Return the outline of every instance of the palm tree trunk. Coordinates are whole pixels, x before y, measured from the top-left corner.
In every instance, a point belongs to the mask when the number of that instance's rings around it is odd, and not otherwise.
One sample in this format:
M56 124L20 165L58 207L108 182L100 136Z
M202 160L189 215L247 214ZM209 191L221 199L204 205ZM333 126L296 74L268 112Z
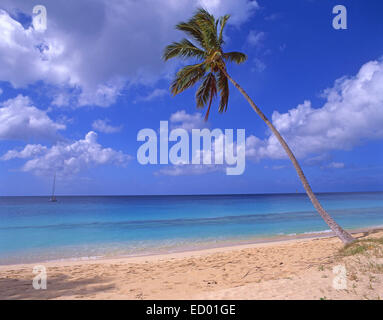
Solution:
M235 80L230 77L225 68L221 68L221 70L232 83L243 95L257 114L258 114L271 130L277 138L280 143L285 151L292 162L302 183L307 194L313 205L323 219L335 234L337 236L341 239L343 243L348 244L356 240L348 232L341 228L329 214L323 208L313 192L304 174L302 169L293 153L279 132L263 113L255 104L252 100L244 90Z

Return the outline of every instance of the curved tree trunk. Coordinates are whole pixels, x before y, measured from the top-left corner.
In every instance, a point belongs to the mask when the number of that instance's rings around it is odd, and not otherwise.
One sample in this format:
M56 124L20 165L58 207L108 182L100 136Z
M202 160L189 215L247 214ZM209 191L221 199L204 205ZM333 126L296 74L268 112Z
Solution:
M339 226L335 221L324 209L314 194L296 158L287 144L276 128L274 126L263 113L255 104L244 90L239 85L234 79L232 79L224 68L221 68L221 70L232 83L243 95L257 114L258 114L271 130L277 138L280 143L285 151L292 162L303 185L305 190L313 205L323 219L335 234L341 239L343 243L348 244L354 241L354 238L346 231Z

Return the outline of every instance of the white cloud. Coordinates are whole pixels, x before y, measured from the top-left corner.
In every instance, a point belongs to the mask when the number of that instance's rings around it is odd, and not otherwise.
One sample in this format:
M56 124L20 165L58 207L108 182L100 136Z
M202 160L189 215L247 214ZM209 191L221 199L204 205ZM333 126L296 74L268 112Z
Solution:
M40 155L44 153L48 150L47 147L46 147L39 144L37 145L27 145L23 150L19 151L15 150L11 150L1 157L0 160L6 161L17 158L24 159L35 157Z
M95 120L92 125L92 128L95 130L100 132L109 134L110 133L116 133L121 131L122 130L122 126L113 126L109 124L107 124L111 121L107 119L103 120L99 119L100 120Z
M0 9L0 80L4 81L8 81L15 87L21 87L39 80L46 80L56 84L69 79L70 75L70 71L62 61L57 61L57 57L61 55L63 50L60 43L51 38L48 48L45 40L40 39L39 35L32 28L26 29L18 22L10 17L6 11Z
M169 91L165 89L157 89L159 88L155 89L147 95L142 97L140 97L136 100L140 101L144 101L147 102L154 100L154 99L162 97L168 94Z
M309 157L304 160L304 164L308 166L322 166L329 162L332 159L329 153L320 153L322 154L311 156L313 157Z
M86 135L84 139L69 144L65 143L59 143L49 148L44 147L40 145L28 145L20 152L12 150L7 152L2 158L2 160L9 160L15 158L31 158L22 166L22 171L27 172L31 172L37 175L50 175L56 172L60 176L70 176L79 172L80 170L101 165L109 164L124 165L132 158L120 151L116 151L110 148L105 148L97 142L97 134L92 131Z
M197 0L197 7L203 6L201 7L205 8L216 16L222 16L226 14L231 14L231 18L229 21L230 24L239 25L248 20L254 13L259 7L257 1L253 0L250 1L246 0Z
M58 137L57 131L63 130L67 127L63 124L57 123L50 119L46 111L41 110L33 106L31 100L25 96L20 95L15 98L7 100L1 104L0 113L0 140L21 140L26 141L34 139L56 140Z
M27 30L18 22L9 16L6 11L0 9L0 81L9 81L15 88L24 87L40 80L60 87L77 96L77 106L92 105L106 107L114 103L126 84L152 84L170 71L171 65L165 63L160 59L165 45L181 37L180 33L174 29L175 24L190 17L192 10L201 5L207 8L217 15L232 13L230 23L237 26L248 20L258 7L257 1L241 0L167 0L161 1L143 0L139 1L129 0L120 1L92 0L72 1L69 7L67 0L41 0L39 4L47 6L48 28L44 33L36 32L31 25ZM20 11L31 15L33 5L30 0L3 0L1 7L10 12ZM63 105L65 101L59 99L54 102L59 105Z
M155 89L155 90L148 95L149 96L144 97L144 99L142 100L149 101L150 101L156 98L161 97L168 94L168 90L162 89Z
M52 105L60 107L67 106L68 106L70 102L70 98L69 95L61 93L57 95L53 98Z
M266 65L263 61L258 58L255 58L254 61L254 67L252 69L253 72L262 72L266 69Z
M120 78L119 80L113 81L106 85L105 84L101 84L94 87L89 88L85 87L84 88L78 99L78 106L96 105L102 107L108 107L116 102L117 98L120 94L120 90L122 90L123 86L123 82Z
M319 108L313 108L311 102L307 101L283 114L275 111L272 116L272 122L289 144L297 157L303 158L311 154L321 154L333 150L349 150L367 140L383 139L383 61L371 61L363 65L356 76L339 78L333 87L325 90L323 96L326 100L323 106ZM247 155L256 160L267 158L279 159L287 157L276 138L269 133L267 138L262 140L254 136L247 137Z
M259 32L255 30L251 30L248 35L247 40L248 43L252 46L256 46L260 44L264 39L265 37L265 33L260 31L261 32Z
M349 150L367 140L383 138L383 128L381 124L383 120L383 61L370 61L363 66L355 77L344 77L336 81L334 87L325 90L323 96L327 100L321 108L313 108L309 100L284 114L274 111L272 118L273 123L285 138L297 156L303 158L312 154L319 154L319 156L307 160L308 163L322 163L328 158L325 153L332 150ZM274 135L268 134L269 138L262 140L254 136L248 136L246 143L246 155L256 160L264 158L281 159L287 157ZM345 164L338 162L332 162L324 166L328 168L343 168Z
M326 166L327 168L340 169L345 167L345 164L341 162L332 162Z
M204 120L204 118L201 113L189 114L184 110L183 110L173 113L170 117L170 121L173 127L176 128L182 128L188 131L190 131L193 129L199 129L207 127L207 123Z

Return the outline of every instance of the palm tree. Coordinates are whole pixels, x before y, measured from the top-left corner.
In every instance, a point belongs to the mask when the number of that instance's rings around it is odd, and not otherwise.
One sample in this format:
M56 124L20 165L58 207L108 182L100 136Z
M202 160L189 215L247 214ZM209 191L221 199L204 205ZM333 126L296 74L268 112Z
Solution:
M346 244L350 243L354 240L352 236L338 225L335 221L323 208L314 194L296 158L282 136L264 114L252 100L241 86L227 73L226 62L233 62L240 64L246 61L247 57L244 53L238 52L224 52L222 48L224 44L223 33L225 27L230 16L226 15L218 19L203 9L198 9L194 15L189 21L179 23L175 28L184 32L192 41L185 38L178 42L174 42L166 47L162 58L166 61L173 58L180 58L185 59L194 58L197 63L183 67L177 74L171 85L171 92L176 95L193 86L198 83L201 83L196 93L197 108L203 108L207 105L207 110L205 120L208 119L212 102L219 92L220 97L219 112L227 111L229 95L229 81L239 90L254 110L267 125L276 137L292 162L308 196L315 208L334 233Z

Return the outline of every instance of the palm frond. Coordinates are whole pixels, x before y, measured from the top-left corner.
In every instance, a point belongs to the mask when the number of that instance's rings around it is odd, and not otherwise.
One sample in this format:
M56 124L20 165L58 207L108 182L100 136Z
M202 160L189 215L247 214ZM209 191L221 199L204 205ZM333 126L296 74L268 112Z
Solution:
M195 58L203 59L205 55L204 51L194 45L193 43L186 39L184 39L179 42L174 42L166 47L163 54L163 59L166 61L173 58L177 57L184 58L197 57Z
M223 45L224 44L223 37L223 32L227 22L230 17L230 15L225 15L219 19L220 23L220 29L218 41L219 45ZM217 21L218 23L218 20Z
M218 49L217 23L214 17L214 16L209 13L204 9L198 9L195 15L193 16L192 21L194 21L199 27L201 31L205 45L206 50L207 49L211 49L213 48Z
M196 93L196 95L197 107L201 108L208 104L208 108L205 117L205 121L209 120L208 119L209 114L213 99L216 97L217 93L217 82L214 73L208 73L204 78L204 79Z
M199 45L205 49L207 49L206 44L204 40L204 37L197 23L191 19L187 22L182 22L176 25L176 29L185 33L193 40Z
M234 62L238 64L240 64L246 61L247 59L247 55L243 53L239 52L229 52L223 54L224 59L230 62Z
M171 92L175 95L180 93L189 88L195 84L201 79L202 79L205 74L206 70L204 64L200 63L201 64L190 65L186 66L179 71L178 72L174 80L171 85Z
M228 103L229 97L229 85L228 80L225 74L221 71L219 71L218 74L218 89L220 93L220 97L219 112L223 112L227 110Z
M222 46L224 43L223 37L225 27L231 15L225 15L217 19L204 9L198 9L192 17L188 21L179 23L176 28L186 34L188 39L184 39L178 42L174 42L166 47L163 54L163 59L166 61L173 58L195 58L201 61L200 63L183 67L177 74L171 85L171 92L176 95L193 86L202 81L196 92L196 103L198 108L208 107L205 120L207 120L213 100L219 93L220 97L219 106L219 112L227 111L229 99L229 81L225 74L222 70L226 70L226 63L231 62L239 64L246 61L247 57L244 53L238 52L232 52L224 53Z
M196 94L197 107L199 108L203 108L207 104L210 97L210 95L214 97L217 93L217 87L216 78L214 74L210 73L205 76L203 81L197 91Z

